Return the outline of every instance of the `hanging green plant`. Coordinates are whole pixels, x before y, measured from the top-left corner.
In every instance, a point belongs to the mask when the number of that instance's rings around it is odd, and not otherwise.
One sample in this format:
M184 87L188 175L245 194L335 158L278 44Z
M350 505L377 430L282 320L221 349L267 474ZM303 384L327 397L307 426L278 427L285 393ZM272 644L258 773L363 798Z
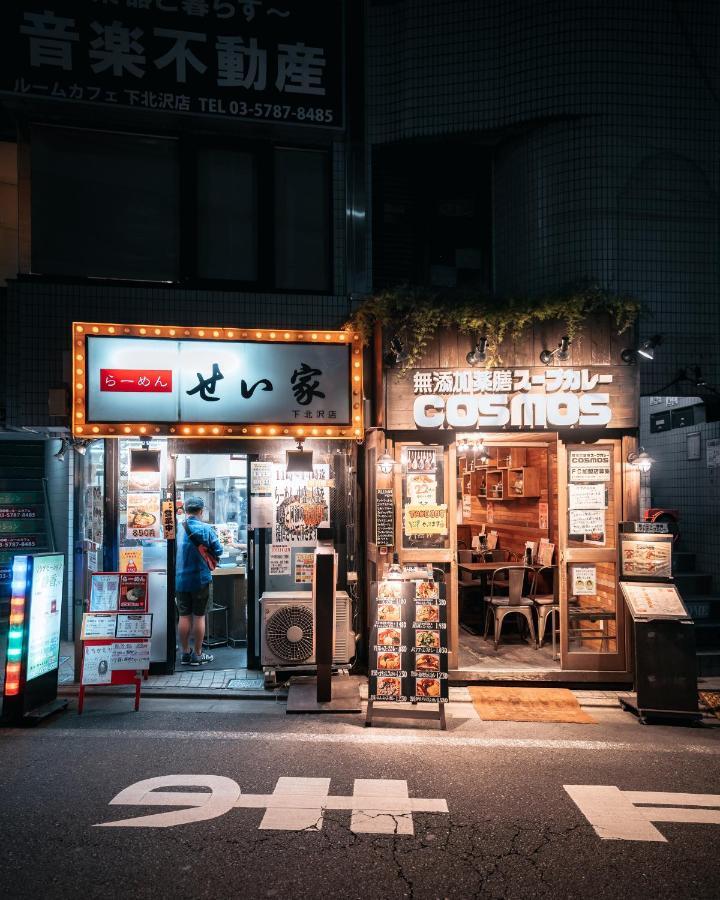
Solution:
M405 286L382 292L364 301L353 314L347 326L360 334L364 343L368 344L376 325L389 329L402 340L406 353L397 370L400 375L417 365L430 341L439 329L457 328L461 333L477 336L486 335L488 340L486 367L502 364L499 348L505 338L519 339L526 329L540 322L559 321L564 323L567 335L572 341L585 320L600 314L610 315L619 335L631 327L639 316L641 305L636 298L612 293L589 281L555 295L536 297L496 297L456 291L435 291Z

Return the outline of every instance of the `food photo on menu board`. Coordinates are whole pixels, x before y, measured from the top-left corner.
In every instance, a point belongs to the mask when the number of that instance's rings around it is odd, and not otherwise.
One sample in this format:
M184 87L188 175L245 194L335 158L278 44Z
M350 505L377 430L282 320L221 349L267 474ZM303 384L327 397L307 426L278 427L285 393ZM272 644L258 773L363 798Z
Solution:
M146 573L124 573L120 575L120 584L117 610L124 612L144 612L147 608L147 595L148 577Z

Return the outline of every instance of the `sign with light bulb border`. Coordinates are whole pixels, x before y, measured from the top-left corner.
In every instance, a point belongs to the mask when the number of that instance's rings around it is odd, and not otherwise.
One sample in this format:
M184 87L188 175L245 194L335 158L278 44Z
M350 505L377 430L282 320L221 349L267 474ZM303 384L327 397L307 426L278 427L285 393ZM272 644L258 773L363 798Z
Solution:
M221 328L74 322L72 335L73 357L72 433L78 438L133 437L254 438L314 438L362 440L364 432L363 409L363 352L359 334L351 331Z

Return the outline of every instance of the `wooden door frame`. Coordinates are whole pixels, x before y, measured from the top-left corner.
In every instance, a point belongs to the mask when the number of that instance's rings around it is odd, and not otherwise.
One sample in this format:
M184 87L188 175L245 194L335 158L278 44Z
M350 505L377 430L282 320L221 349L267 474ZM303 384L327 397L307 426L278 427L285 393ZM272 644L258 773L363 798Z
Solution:
M562 671L591 671L599 673L629 673L631 669L631 657L629 653L626 610L618 582L617 524L630 512L624 496L624 471L626 467L626 438L615 438L607 437L587 445L588 449L598 449L604 446L611 446L613 451L613 494L614 520L610 525L614 530L612 547L596 547L590 548L568 547L568 445L575 445L581 441L561 438L558 442L558 524L559 546L558 564L560 595L560 650ZM610 562L615 565L616 652L610 653L587 651L569 651L568 618L568 566L573 563L597 563Z

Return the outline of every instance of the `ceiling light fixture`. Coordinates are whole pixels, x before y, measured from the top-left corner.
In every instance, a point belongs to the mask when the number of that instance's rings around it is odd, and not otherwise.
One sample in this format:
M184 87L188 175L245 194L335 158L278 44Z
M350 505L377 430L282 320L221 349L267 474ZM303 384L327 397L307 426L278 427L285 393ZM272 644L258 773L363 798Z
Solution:
M474 366L486 362L487 356L488 339L486 336L482 336L479 341L471 351L466 356L467 365Z
M457 448L458 452L463 453L467 453L470 448L470 444L467 438L463 437L459 439Z
M560 340L556 349L551 351L545 349L540 352L540 360L543 365L550 365L553 361L558 362L565 362L569 359L570 353L569 349L571 342L570 336L564 335Z

